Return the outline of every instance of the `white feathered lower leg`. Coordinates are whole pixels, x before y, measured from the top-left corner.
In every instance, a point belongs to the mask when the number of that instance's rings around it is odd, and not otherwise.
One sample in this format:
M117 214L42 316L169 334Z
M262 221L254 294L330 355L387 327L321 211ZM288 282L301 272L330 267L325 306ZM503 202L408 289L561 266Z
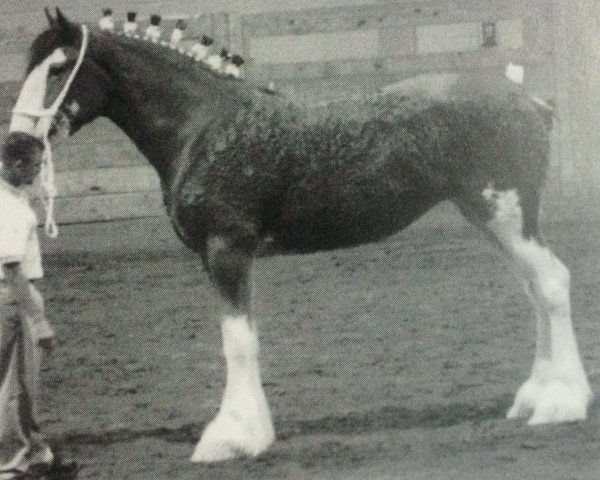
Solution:
M207 427L191 458L192 461L205 462L224 460L241 456L255 456L265 451L275 439L269 408L261 383L258 359L258 340L256 330L249 323L246 316L227 316L222 320L223 347L227 365L227 382L219 413Z

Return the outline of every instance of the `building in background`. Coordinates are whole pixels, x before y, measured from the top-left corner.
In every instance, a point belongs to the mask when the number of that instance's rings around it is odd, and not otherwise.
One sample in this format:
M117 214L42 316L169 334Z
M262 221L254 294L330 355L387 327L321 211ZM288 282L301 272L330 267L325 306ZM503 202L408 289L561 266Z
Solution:
M418 75L467 74L493 83L509 61L525 65L525 87L543 98L554 98L558 109L549 192L553 212L559 206L585 205L592 214L600 208L600 164L596 152L600 144L600 135L597 128L600 109L600 3L595 0L295 0L214 0L206 3L206 11L198 1L139 1L135 4L140 25L145 25L151 13L160 11L165 31L174 26L178 18L187 17L186 37L192 41L204 33L245 58L245 76L251 81L265 85L272 82L282 92L301 101L313 102L364 95L396 82ZM100 202L101 195L121 195L123 202L131 201L134 194L144 195L145 203L137 202L137 210L123 207L116 208L115 216L139 215L156 210L161 213L159 196L153 197L157 184L133 145L106 122L100 122L90 130L90 135L76 137L64 147L64 156L70 160L59 165L67 179L77 171L104 168L97 183L103 184L90 196ZM45 26L44 1L26 0L16 5L0 6L3 21L0 30L0 118L6 125L24 65L26 49L34 36ZM88 2L70 1L61 6L69 17L82 21L96 22L104 7L111 6L117 21L133 8L131 1L113 0L109 6L103 1L93 0ZM135 168L135 175L143 175L144 192L106 191L111 184L109 170ZM122 205L111 196L110 205ZM111 209L94 209L107 215Z

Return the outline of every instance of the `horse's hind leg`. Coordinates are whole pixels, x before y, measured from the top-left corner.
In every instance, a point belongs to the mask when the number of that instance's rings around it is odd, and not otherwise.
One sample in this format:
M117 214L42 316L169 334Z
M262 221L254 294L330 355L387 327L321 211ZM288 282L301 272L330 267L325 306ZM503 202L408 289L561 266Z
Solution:
M227 368L226 386L218 414L206 428L191 458L192 461L201 462L219 461L246 455L255 456L265 451L274 440L274 432L267 402L261 383L258 356L259 351L256 325L249 317L251 255L232 245L228 238L214 237L208 241L207 261L209 274L224 303L222 318L223 349Z
M528 424L556 423L585 419L592 395L579 354L571 320L570 303L570 274L566 267L544 243L538 230L538 194L523 198L515 190L497 191L489 187L482 192L480 198L457 202L466 217L489 232L508 256L534 306L537 316L537 339L536 352L531 376L518 390L513 405L507 414L508 418L530 416Z

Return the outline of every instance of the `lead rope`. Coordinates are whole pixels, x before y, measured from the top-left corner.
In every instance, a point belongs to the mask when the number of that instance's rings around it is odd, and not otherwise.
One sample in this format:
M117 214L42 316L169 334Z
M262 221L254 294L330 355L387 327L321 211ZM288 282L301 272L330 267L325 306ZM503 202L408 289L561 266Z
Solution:
M56 238L58 235L58 228L54 216L54 207L57 190L55 184L54 166L51 145L48 136L48 129L44 129L44 138L43 136L44 151L42 159L42 166L40 174L40 182L42 189L42 199L46 215L44 226L44 231L49 238Z
M55 185L54 165L51 144L49 140L49 132L53 117L55 116L64 100L73 81L83 61L88 46L89 36L87 25L81 25L82 35L82 40L80 49L75 66L58 96L50 107L38 111L21 109L13 109L14 114L26 115L40 118L37 128L41 127L44 150L42 158L42 166L40 174L40 182L42 189L42 200L46 214L44 229L47 236L55 239L58 235L58 228L54 218L54 209L55 199L57 192Z

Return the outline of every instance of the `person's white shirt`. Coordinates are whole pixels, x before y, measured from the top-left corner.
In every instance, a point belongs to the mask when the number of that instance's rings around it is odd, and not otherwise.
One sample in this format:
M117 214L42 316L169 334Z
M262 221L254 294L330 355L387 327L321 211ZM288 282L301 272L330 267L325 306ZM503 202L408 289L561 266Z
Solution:
M0 178L0 260L2 264L14 262L19 262L24 276L30 280L42 278L43 273L39 243L37 232L37 217L30 205L28 196L25 191L12 186ZM0 279L4 278L2 269L0 269Z

